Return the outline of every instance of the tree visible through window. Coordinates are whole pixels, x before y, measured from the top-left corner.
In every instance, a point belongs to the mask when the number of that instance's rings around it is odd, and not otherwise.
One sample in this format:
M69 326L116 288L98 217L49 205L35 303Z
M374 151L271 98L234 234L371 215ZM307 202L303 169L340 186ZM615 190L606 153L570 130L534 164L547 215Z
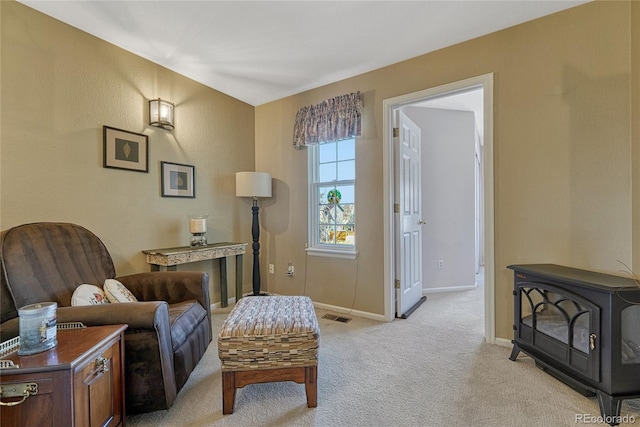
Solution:
M355 219L355 139L348 139L339 141L327 142L315 145L311 151L312 158L311 209L312 219L311 224L311 234L312 247L328 249L354 250L356 234Z

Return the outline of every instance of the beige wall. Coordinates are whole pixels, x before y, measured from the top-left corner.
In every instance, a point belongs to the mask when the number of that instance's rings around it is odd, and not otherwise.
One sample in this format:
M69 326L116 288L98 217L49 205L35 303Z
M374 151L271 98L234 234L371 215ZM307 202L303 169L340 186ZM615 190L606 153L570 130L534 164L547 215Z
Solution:
M148 269L140 250L187 243L186 214L210 213L208 240L250 241L250 202L234 198L234 172L244 170L255 169L273 173L275 197L261 201L263 284L272 292L309 295L318 302L382 315L383 311L382 100L491 72L495 78L494 111L495 212L497 337L510 338L512 318L511 275L506 264L529 262L553 262L617 273L620 261L640 266L640 186L631 186L631 171L637 178L640 165L640 4L628 2L595 2L327 86L253 108L16 3L0 2L1 47L0 126L0 229L39 220L76 222L94 231L112 252L119 275ZM291 148L293 119L299 107L355 90L363 92L365 105L363 135L357 140L358 230L358 259L354 261L305 256L307 235L307 153ZM102 168L102 125L144 133L150 136L150 169L148 174ZM159 167L160 160L196 165L196 199L160 198ZM160 96L176 103L176 131L170 132L146 126L147 99ZM297 268L294 278L284 275L289 261ZM244 282L250 283L250 260L247 256ZM276 275L266 275L266 264L275 263ZM214 302L217 298L217 281L213 279ZM192 268L210 269L204 264Z
M187 214L209 214L208 241L250 241L250 202L235 198L235 171L254 169L254 107L213 90L15 2L1 1L2 44L1 89L0 229L34 221L60 221L77 223L91 230L103 240L113 257L119 275L149 270L141 250L189 244ZM149 135L149 173L143 173L103 168L103 124ZM163 198L160 194L160 160L195 165L196 199ZM176 129L172 132L147 125L148 98L163 97L175 103ZM212 302L220 300L217 273L211 263L189 264L185 268L209 271L212 275ZM247 290L250 286L250 262L245 262L245 279ZM234 264L230 263L228 270L233 281ZM229 292L232 297L234 286L229 285Z
M439 51L258 107L256 111L256 169L271 172L277 181L274 198L264 207L264 258L276 266L276 275L267 277L269 291L285 293L305 293L318 302L379 314L384 313L382 164L383 148L382 100L479 75L494 73L495 261L496 337L512 337L512 273L504 267L513 263L550 262L617 273L621 266L618 262L632 263L631 132L631 65L635 64L633 103L638 106L638 34L630 29L640 27L639 7L628 2L594 2ZM357 141L357 233L359 257L354 261L306 256L304 250L307 239L307 153L291 148L293 119L298 108L333 96L358 90L364 94L365 108L363 134ZM283 275L287 262L293 262L297 273L292 279ZM635 122L634 147L638 150L638 108L633 111ZM639 224L639 194L635 189L635 224ZM636 152L634 170L640 163Z

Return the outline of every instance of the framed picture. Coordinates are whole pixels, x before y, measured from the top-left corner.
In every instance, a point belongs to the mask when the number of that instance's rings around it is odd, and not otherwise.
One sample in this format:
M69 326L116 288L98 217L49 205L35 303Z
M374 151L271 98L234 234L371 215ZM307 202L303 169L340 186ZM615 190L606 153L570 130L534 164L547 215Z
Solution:
M162 197L178 197L195 198L194 166L188 165L161 161L161 181Z
M103 167L129 170L148 173L148 152L149 148L147 135L135 133L107 126L103 126L103 142L104 146Z

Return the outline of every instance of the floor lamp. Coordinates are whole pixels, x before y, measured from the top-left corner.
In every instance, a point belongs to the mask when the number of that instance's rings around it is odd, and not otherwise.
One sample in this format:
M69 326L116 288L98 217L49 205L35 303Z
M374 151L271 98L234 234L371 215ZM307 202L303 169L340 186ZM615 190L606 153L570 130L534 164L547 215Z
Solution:
M259 238L260 233L258 215L259 211L258 202L259 197L272 197L272 182L270 173L260 172L236 172L236 197L252 197L253 201L252 209L253 219L252 223L253 253L253 288L252 293L248 296L268 295L260 292L260 277L259 254L260 245ZM240 295L235 297L239 299Z

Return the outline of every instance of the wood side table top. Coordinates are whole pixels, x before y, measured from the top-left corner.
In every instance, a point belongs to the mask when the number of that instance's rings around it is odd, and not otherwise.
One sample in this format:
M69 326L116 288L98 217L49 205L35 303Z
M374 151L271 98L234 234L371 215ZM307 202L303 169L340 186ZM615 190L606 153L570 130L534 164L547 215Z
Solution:
M20 367L13 369L0 370L0 376L4 374L8 375L12 374L69 369L80 363L84 360L84 355L91 354L93 350L105 342L115 338L126 329L128 325L107 325L103 326L94 326L83 328L58 330L56 334L57 346L39 353L20 356L15 352L0 358L4 360L10 360Z

